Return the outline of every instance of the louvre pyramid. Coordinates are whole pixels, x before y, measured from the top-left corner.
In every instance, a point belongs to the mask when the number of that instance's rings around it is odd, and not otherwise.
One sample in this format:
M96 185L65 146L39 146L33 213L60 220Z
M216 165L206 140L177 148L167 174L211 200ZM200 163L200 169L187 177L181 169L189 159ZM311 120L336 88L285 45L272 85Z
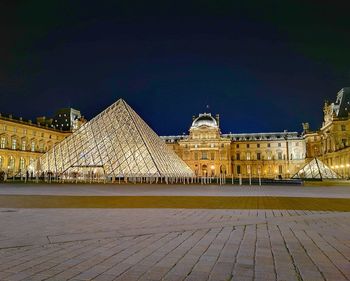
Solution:
M332 170L320 160L316 158L312 160L296 173L292 178L313 179L340 179L339 175Z
M83 168L87 169L98 168L102 169L105 176L116 177L143 176L173 176L178 177L193 176L192 170L173 152L124 100L120 99L110 106L94 118L85 124L72 134L54 147L39 159L39 166L41 171L57 173L68 173L76 169Z

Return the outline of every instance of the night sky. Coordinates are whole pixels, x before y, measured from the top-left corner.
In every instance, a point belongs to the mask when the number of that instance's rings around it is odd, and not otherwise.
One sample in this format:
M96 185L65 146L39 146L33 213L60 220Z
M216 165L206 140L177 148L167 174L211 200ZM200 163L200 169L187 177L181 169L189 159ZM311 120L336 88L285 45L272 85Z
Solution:
M89 120L119 98L124 98L159 135L181 134L188 131L193 115L206 111L221 115L221 128L223 132L264 132L288 130L301 132L301 122L309 121L312 128L317 129L322 123L322 108L324 100L334 101L338 90L350 85L350 30L349 9L333 1L219 1L145 1L44 1L1 1L0 10L0 112L31 118L44 115L51 116L59 107L71 107L79 109Z

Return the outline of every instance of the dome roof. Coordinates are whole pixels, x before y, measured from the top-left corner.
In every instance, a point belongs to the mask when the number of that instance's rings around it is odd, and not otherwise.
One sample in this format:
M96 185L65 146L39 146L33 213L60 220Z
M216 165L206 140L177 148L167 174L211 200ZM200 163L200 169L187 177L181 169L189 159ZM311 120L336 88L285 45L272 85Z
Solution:
M202 113L204 114L199 114L199 116L193 120L192 127L199 127L203 126L216 127L218 126L217 123L216 119L209 113Z

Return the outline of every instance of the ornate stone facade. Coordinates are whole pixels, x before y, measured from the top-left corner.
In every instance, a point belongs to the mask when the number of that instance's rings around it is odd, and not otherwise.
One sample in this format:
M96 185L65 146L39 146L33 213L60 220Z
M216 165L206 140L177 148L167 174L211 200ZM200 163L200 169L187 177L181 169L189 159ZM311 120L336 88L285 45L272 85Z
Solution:
M247 134L222 134L219 127L219 116L214 117L209 113L203 113L198 116L193 118L193 123L189 130L189 135L163 137L170 148L174 150L192 169L196 175L203 176L218 176L222 174L229 176L239 177L240 175L245 178L251 177L256 178L260 177L265 178L289 178L300 169L305 162L306 149L303 137L294 132L265 133Z
M55 145L63 140L69 133L53 129L46 125L35 124L29 121L25 121L21 118L15 118L11 115L7 116L0 115L0 171L4 171L11 176L14 174L18 175L26 172L28 167L32 164L44 153Z
M350 98L350 88L343 88L338 92L336 100L334 103L325 102L324 109L324 121L322 127L316 131L310 131L308 126L304 127L304 134L307 150L307 158L317 157L334 170L341 176L345 178L350 178Z

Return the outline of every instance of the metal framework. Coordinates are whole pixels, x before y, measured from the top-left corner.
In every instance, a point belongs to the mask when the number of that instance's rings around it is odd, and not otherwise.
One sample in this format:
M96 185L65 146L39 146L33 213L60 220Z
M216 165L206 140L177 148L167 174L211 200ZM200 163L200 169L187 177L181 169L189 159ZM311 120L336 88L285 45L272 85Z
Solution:
M339 179L340 177L339 175L317 158L315 158L312 160L296 173L292 178L311 179L321 179L319 180L326 179Z
M74 177L87 178L97 178L106 177L114 179L129 177L177 177L181 178L194 176L192 170L171 150L166 145L158 136L125 101L120 99L84 125L41 157L38 161L36 169L41 172L53 174L55 176L59 175L68 178Z

